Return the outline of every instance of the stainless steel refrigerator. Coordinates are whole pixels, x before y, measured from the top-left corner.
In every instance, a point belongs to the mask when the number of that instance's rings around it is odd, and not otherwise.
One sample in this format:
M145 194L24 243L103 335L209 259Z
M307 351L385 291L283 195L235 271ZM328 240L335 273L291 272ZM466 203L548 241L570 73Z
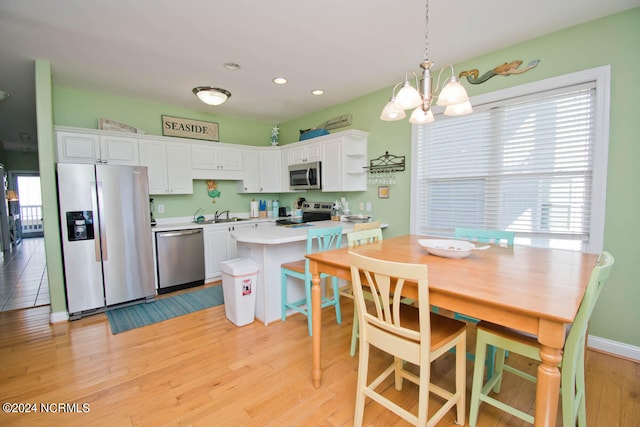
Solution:
M152 240L150 220L147 167L59 163L57 167L57 178L66 292L68 311L72 319L127 302L154 298L155 292Z

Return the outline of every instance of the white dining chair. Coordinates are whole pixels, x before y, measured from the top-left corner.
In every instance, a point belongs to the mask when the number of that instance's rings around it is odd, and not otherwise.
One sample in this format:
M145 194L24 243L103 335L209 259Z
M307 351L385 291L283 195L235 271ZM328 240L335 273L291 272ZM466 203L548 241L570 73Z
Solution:
M466 323L430 312L427 265L400 263L370 258L350 251L351 276L360 326L359 358L354 426L362 426L364 417L365 401L368 397L416 426L433 426L455 406L458 425L464 425L465 418L466 368L465 358L466 338ZM455 391L449 391L430 382L431 362L446 354L450 348L456 348L455 381ZM384 394L385 387L378 387L393 374L396 390L401 390L405 378L419 386L417 414L400 405ZM372 381L368 383L369 357L371 345L393 356L393 362ZM418 306L403 304L401 294L407 281L418 283ZM428 420L431 393L435 394L445 401ZM365 300L362 280L366 281L367 290L374 296L369 305ZM418 375L404 368L407 362L419 367Z

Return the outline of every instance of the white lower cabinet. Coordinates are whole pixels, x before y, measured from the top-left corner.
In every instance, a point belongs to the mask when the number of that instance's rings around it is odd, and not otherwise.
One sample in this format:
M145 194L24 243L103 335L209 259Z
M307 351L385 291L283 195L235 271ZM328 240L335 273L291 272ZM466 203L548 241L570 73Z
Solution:
M205 258L205 281L209 281L221 278L220 265L219 267L220 262L231 259L228 255L228 242L230 234L226 225L216 225L205 227L204 236Z
M239 222L237 223L226 223L206 226L204 232L205 262L205 276L207 282L221 279L220 263L237 257L237 244L232 235L233 231L242 229L259 228L265 223L247 223Z

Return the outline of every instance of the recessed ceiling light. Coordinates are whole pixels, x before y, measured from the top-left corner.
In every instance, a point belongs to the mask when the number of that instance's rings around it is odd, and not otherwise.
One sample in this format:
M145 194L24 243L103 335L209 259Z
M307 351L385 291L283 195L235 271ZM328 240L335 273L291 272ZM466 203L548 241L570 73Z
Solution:
M282 85L287 83L287 79L282 77L277 77L272 80L275 84Z
M325 91L317 89L316 90L312 90L311 93L312 94L316 96L323 95Z
M235 63L228 62L223 64L224 68L228 69L229 70L236 71L240 69L241 67L239 64Z

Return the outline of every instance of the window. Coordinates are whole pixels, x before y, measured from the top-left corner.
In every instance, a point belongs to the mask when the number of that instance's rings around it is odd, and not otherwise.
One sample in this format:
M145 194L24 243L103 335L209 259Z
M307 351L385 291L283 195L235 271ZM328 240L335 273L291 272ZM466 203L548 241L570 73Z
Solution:
M516 243L593 252L601 252L604 223L604 190L606 186L606 163L608 140L608 109L609 67L595 69L497 92L473 99L474 113L467 116L449 118L441 115L431 124L412 126L412 233L436 236L452 236L455 227L502 229L516 231Z

